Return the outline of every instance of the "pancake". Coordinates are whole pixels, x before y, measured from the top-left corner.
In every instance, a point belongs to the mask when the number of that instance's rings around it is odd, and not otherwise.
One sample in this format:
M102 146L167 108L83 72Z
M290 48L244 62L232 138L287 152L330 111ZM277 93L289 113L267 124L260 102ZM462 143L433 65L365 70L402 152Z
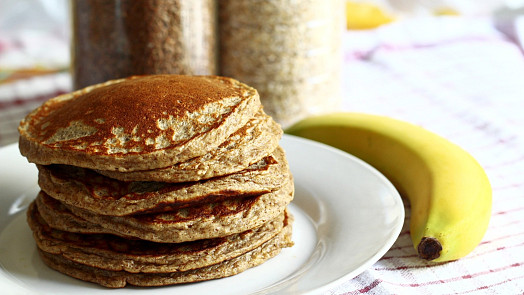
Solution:
M26 116L19 124L19 148L22 155L37 166L40 192L28 209L27 218L41 258L50 267L70 276L113 288L129 285L144 286L159 286L202 281L230 276L262 263L279 253L282 248L292 246L291 235L292 218L286 210L294 195L294 185L284 151L278 144L283 132L279 124L264 112L256 90L232 78L214 76L151 75L112 80L50 99Z
M134 237L106 229L96 224L87 221L75 215L61 202L47 195L41 190L34 201L38 209L39 214L48 225L55 229L76 233L91 234L111 234L116 235L130 239L137 239Z
M42 165L63 164L102 170L126 171L149 170L171 166L205 154L215 149L253 117L261 107L258 94L256 90L231 78L212 76L150 75L114 80L95 85L50 99L23 119L19 126L19 150L31 162Z
M202 156L190 159L186 161L169 167L151 170L126 172L98 170L99 173L115 179L126 181L146 181L169 182L184 182L195 181L234 173L245 169L250 165L258 161L272 152L277 146L282 134L282 130L279 124L261 110L257 113L258 114L223 142L219 147Z
M289 169L283 149L278 147L271 156L266 157L242 171L229 175L196 182L186 183L136 182L126 182L108 178L88 169L64 165L37 165L39 172L39 185L41 189L51 196L69 205L88 210L95 213L107 215L120 216L138 213L146 213L166 211L186 207L205 202L207 203L219 201L234 197L259 195L277 190L289 179Z
M208 203L180 209L169 212L120 216L99 215L90 211L61 203L69 212L55 212L55 208L59 208L49 196L41 191L37 198L37 203L42 216L51 227L58 229L69 231L107 233L157 242L177 243L202 239L222 237L241 232L258 227L282 213L293 198L294 188L291 178L279 191L250 197L235 197L224 201ZM80 225L74 231L66 223ZM63 221L60 217L64 217Z
M260 264L277 255L283 248L292 246L291 235L292 234L291 223L287 223L280 233L260 246L246 253L239 256L216 264L201 268L186 271L161 273L132 273L124 271L111 271L89 266L74 262L59 254L52 254L39 249L39 253L45 264L58 271L78 279L95 283L111 288L119 288L124 287L128 284L138 286L161 286L202 281L226 277L237 274Z
M106 234L78 234L51 228L39 214L36 204L32 202L27 213L27 219L38 247L42 250L51 254L57 254L74 262L106 270L149 273L172 272L186 271L211 265L239 256L258 247L278 234L289 220L285 213L257 228L222 238L198 240L198 241L174 244L170 243L157 243L140 240L132 240Z

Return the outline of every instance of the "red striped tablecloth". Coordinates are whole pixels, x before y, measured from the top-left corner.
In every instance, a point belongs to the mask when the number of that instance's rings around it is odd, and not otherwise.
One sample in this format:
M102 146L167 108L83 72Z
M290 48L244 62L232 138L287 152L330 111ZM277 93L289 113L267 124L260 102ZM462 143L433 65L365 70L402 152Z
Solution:
M0 84L0 147L18 141L18 132L17 128L21 119L32 110L40 105L46 100L57 95L71 91L71 80L68 73L53 73L55 74L40 75L25 79L20 79Z
M489 21L445 18L437 20L413 20L382 27L375 31L349 32L345 37L345 68L344 77L345 97L343 109L385 115L418 124L447 138L469 151L486 170L493 188L493 203L492 216L488 230L482 242L469 256L454 262L439 264L425 262L417 257L409 236L409 207L406 208L406 222L398 239L384 257L359 276L332 289L329 294L524 294L524 56L521 48L491 26Z
M493 187L493 208L490 226L482 242L469 256L454 262L439 264L428 263L418 258L412 246L407 225L410 217L408 206L405 225L397 241L383 258L362 274L331 289L327 294L524 294L524 58L521 48L507 37L494 29L489 20L450 18L420 19L394 23L372 31L348 32L344 37L344 85L345 95L342 109L385 115L418 124L451 140L472 153L486 170ZM70 78L66 73L61 73L0 85L0 146L17 141L16 126L22 117L48 97L70 90Z

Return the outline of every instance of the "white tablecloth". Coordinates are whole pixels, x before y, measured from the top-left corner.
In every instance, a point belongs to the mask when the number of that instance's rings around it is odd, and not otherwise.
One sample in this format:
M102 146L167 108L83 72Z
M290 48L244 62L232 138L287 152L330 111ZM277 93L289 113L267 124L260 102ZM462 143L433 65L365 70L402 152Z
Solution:
M470 255L457 261L443 264L428 263L418 258L409 236L409 207L404 227L398 239L387 254L367 271L331 290L329 294L524 294L524 58L521 48L495 29L488 20L451 18L413 20L382 27L374 31L350 32L345 35L345 70L344 77L345 97L343 109L385 115L417 124L439 134L460 145L472 154L486 170L493 188L493 205L491 222L483 241Z

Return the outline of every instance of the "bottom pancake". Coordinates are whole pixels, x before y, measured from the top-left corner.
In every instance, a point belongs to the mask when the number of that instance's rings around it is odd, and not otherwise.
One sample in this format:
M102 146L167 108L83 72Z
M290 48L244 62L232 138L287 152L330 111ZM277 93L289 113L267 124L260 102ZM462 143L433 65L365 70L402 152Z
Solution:
M123 287L127 284L138 286L161 286L202 281L226 277L237 274L255 266L259 265L278 254L283 248L292 246L291 236L292 230L290 221L284 227L280 233L260 246L246 253L234 258L216 264L201 268L185 271L161 273L132 273L124 271L111 271L81 264L72 261L59 254L52 254L39 249L39 253L45 264L58 271L78 279L95 283L111 288L119 288Z
M61 255L65 258L74 262L102 269L135 273L141 272L148 273L159 273L183 271L204 267L234 258L258 247L274 237L281 231L285 224L291 223L291 218L287 212L260 227L222 238L208 239L175 244L169 243L158 243L134 239L128 239L108 234L81 234L55 229L49 226L41 216L34 201L29 207L27 214L27 220L31 229L38 248L48 253Z

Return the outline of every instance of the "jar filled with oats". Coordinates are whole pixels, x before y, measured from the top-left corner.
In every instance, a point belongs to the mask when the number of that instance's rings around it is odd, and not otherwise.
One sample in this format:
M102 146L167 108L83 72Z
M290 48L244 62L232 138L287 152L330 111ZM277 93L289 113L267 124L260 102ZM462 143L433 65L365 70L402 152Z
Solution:
M216 18L216 7L215 0L71 0L73 42L72 40L72 72L74 88L78 89L93 84L112 79L145 74L216 74L217 69Z
M255 88L259 91L265 111L281 124L286 127L300 119L312 114L334 110L339 105L341 94L341 39L344 26L344 1L337 0L219 0L220 64L221 74L235 78Z

